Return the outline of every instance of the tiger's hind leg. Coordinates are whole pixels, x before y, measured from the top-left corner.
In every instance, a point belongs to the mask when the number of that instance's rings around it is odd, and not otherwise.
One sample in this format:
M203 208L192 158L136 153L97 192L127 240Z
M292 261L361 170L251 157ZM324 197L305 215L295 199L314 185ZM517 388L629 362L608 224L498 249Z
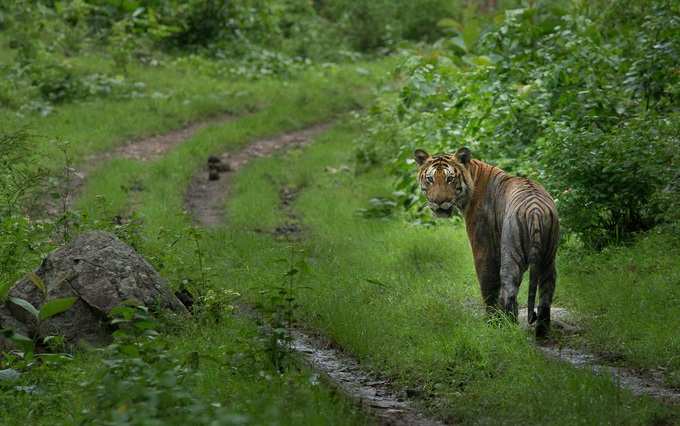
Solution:
M526 269L521 260L516 257L510 249L502 249L500 273L501 286L500 291L500 307L513 321L517 321L518 313L518 308L517 297L523 274Z
M549 332L551 319L550 313L551 305L555 288L556 278L555 262L553 261L537 270L538 278L539 299L538 314L537 318L536 333L536 338L545 338ZM534 267L538 268L538 265Z
M519 243L520 239L520 229L518 223L514 220L507 220L504 224L503 233L501 239L500 268L500 279L501 283L500 294L500 307L513 321L517 321L518 311L517 296L523 275L527 268Z

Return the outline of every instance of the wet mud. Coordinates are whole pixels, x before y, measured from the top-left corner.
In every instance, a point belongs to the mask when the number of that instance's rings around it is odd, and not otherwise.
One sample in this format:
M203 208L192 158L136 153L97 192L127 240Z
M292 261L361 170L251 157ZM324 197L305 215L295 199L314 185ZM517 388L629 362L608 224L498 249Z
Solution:
M374 373L368 372L351 355L341 350L334 344L317 333L310 333L299 327L293 325L287 328L287 341L279 341L279 345L290 351L327 384L348 398L377 420L380 425L401 426L442 426L446 424L436 419L429 417L417 409L413 401L409 400L405 392L396 392L389 380ZM238 304L237 314L247 318L261 325L263 334L270 334L272 330L257 310L246 304Z
M403 425L432 426L445 424L434 419L429 418L415 409L413 403L398 393L395 393L388 380L370 374L363 370L356 360L319 339L306 334L299 330L292 330L291 335L292 339L291 346L294 351L302 357L306 364L315 371L324 375L330 384L352 399L377 418L382 425Z
M60 194L58 199L43 194L34 202L35 206L31 207L32 216L59 216L70 210L79 196L85 184L87 177L107 161L117 158L124 158L147 162L157 160L175 147L189 140L199 131L213 125L225 124L236 117L229 113L224 113L202 121L198 121L168 132L147 137L134 139L123 145L112 150L98 153L87 156L80 165L67 167L62 176L58 177L57 182L48 192Z
M537 348L550 358L565 362L575 367L590 370L595 374L609 376L616 385L638 396L649 396L668 404L680 404L680 390L667 387L664 383L663 372L656 370L649 370L635 369L612 364L605 355L599 355L578 347L568 345L568 339L561 339L553 340L549 339L544 341L537 341ZM582 331L574 317L567 309L554 306L551 310L553 333L567 337L577 335ZM526 309L520 311L519 322L524 328L531 328L527 322Z
M212 159L207 165L195 174L185 194L185 206L197 223L207 227L214 227L223 223L224 215L224 207L231 184L231 176L247 164L252 159L268 156L281 149L302 146L311 143L314 137L327 130L332 125L329 123L322 123L297 131L286 133L269 138L258 140L248 145L236 152L227 152L215 157L220 161ZM210 164L224 164L222 172ZM290 232L290 230L282 230L282 232Z

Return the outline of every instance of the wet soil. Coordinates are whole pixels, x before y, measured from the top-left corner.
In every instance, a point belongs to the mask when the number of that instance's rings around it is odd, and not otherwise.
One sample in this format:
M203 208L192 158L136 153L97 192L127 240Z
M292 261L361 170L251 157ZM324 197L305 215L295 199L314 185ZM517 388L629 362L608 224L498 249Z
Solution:
M611 356L594 354L582 348L569 345L569 338L578 335L582 330L578 325L574 317L567 309L559 307L551 307L553 333L562 337L558 339L550 339L536 342L538 349L550 358L566 362L578 368L588 369L596 374L607 375L620 387L628 390L635 395L652 397L666 403L675 404L680 403L680 389L673 389L664 385L663 372L656 370L644 370L625 367L612 364ZM523 327L528 328L526 309L520 310L519 321Z
M104 156L107 157L119 157L132 159L140 161L152 161L159 158L180 144L190 139L199 131L212 125L219 124L223 124L234 119L234 114L226 113L205 120L189 124L182 128L169 132L132 141L129 143L120 147Z
M211 227L217 226L223 223L225 202L228 196L231 183L231 176L253 159L270 155L276 151L285 148L304 146L310 143L314 137L322 133L330 127L331 123L322 123L301 130L287 133L265 139L258 140L248 145L236 152L229 152L216 156L210 156L219 158L219 163L213 159L193 177L185 195L185 206L196 222L204 226ZM209 164L223 164L225 169L221 172ZM216 170L220 177L214 179Z
M405 392L396 392L390 381L383 377L366 371L355 358L339 349L337 345L315 332L310 332L294 325L288 327L288 342L278 342L281 346L292 352L310 369L320 375L323 381L346 396L368 413L376 418L381 425L400 426L441 426L445 424L418 411L410 400L405 396ZM237 313L252 320L261 325L263 333L269 335L272 331L260 313L250 305L239 303Z
M286 215L286 223L279 226L274 230L273 234L275 237L287 240L297 240L301 238L302 234L302 225L298 216L292 208L294 202L300 192L299 188L288 186L283 186L279 192L280 208Z
M313 337L298 330L292 330L291 335L292 339L291 347L312 369L324 375L329 383L351 398L378 419L382 425L405 425L428 426L443 425L443 423L426 416L415 409L412 402L394 391L388 380L368 373L350 356L336 349L331 345L320 338Z
M356 360L320 336L307 333L301 328L291 327L288 331L292 340L288 343L281 342L301 358L311 369L324 377L327 382L377 418L380 424L395 425L435 426L444 424L420 413L414 408L414 404L394 390L387 379L370 373L363 369ZM327 130L332 124L324 123L301 130L253 142L239 151L208 158L205 167L194 176L185 196L185 206L196 222L208 227L218 226L224 222L224 206L229 193L232 175L253 159L269 155L278 150L311 143L315 136ZM285 186L279 191L280 207L286 214L287 221L273 231L273 235L287 239L298 238L303 229L291 206L300 192L299 188ZM238 312L242 315L263 322L256 310L241 304ZM215 172L219 172L219 177L214 179Z
M87 177L105 162L115 158L124 158L147 162L156 160L177 146L189 140L199 131L213 125L226 123L234 119L234 114L224 113L201 121L191 123L183 127L164 133L131 140L126 144L109 151L93 154L85 158L81 165L77 167L66 167L63 174L59 178L56 187L47 192L57 193L61 195L59 199L55 199L43 196L36 200L36 208L31 208L34 217L46 214L50 216L59 216L70 210L81 192Z

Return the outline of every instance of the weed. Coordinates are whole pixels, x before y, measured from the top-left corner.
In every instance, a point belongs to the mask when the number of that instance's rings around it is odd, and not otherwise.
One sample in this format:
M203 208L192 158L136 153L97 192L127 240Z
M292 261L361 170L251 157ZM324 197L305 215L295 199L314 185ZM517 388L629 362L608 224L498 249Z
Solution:
M291 364L290 353L293 340L292 333L295 320L295 313L299 306L295 299L298 288L295 284L296 277L303 271L308 270L308 266L303 257L297 258L300 252L292 242L289 247L288 270L283 274L280 284L267 288L262 291L266 296L266 304L258 305L259 310L265 313L266 327L271 330L267 341L266 350L272 363L279 372L287 371ZM283 258L279 261L286 262Z

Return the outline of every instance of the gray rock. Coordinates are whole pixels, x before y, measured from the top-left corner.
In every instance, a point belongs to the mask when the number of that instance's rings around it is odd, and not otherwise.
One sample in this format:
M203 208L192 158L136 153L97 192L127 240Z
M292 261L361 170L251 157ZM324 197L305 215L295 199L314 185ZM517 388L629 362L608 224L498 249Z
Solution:
M26 310L9 301L0 306L0 328L11 328L25 335L42 337L50 335L60 335L65 337L67 342L74 344L82 340L97 346L110 341L109 311L126 300L134 300L151 308L157 307L169 309L179 313L187 313L186 308L172 293L160 276L148 262L130 247L110 233L95 231L80 235L69 244L49 254L35 272L43 281L47 290L47 297L27 278L20 280L10 292L10 296L25 299L38 309L47 300L65 297L77 297L75 304L67 311L46 320L38 327L34 318Z

